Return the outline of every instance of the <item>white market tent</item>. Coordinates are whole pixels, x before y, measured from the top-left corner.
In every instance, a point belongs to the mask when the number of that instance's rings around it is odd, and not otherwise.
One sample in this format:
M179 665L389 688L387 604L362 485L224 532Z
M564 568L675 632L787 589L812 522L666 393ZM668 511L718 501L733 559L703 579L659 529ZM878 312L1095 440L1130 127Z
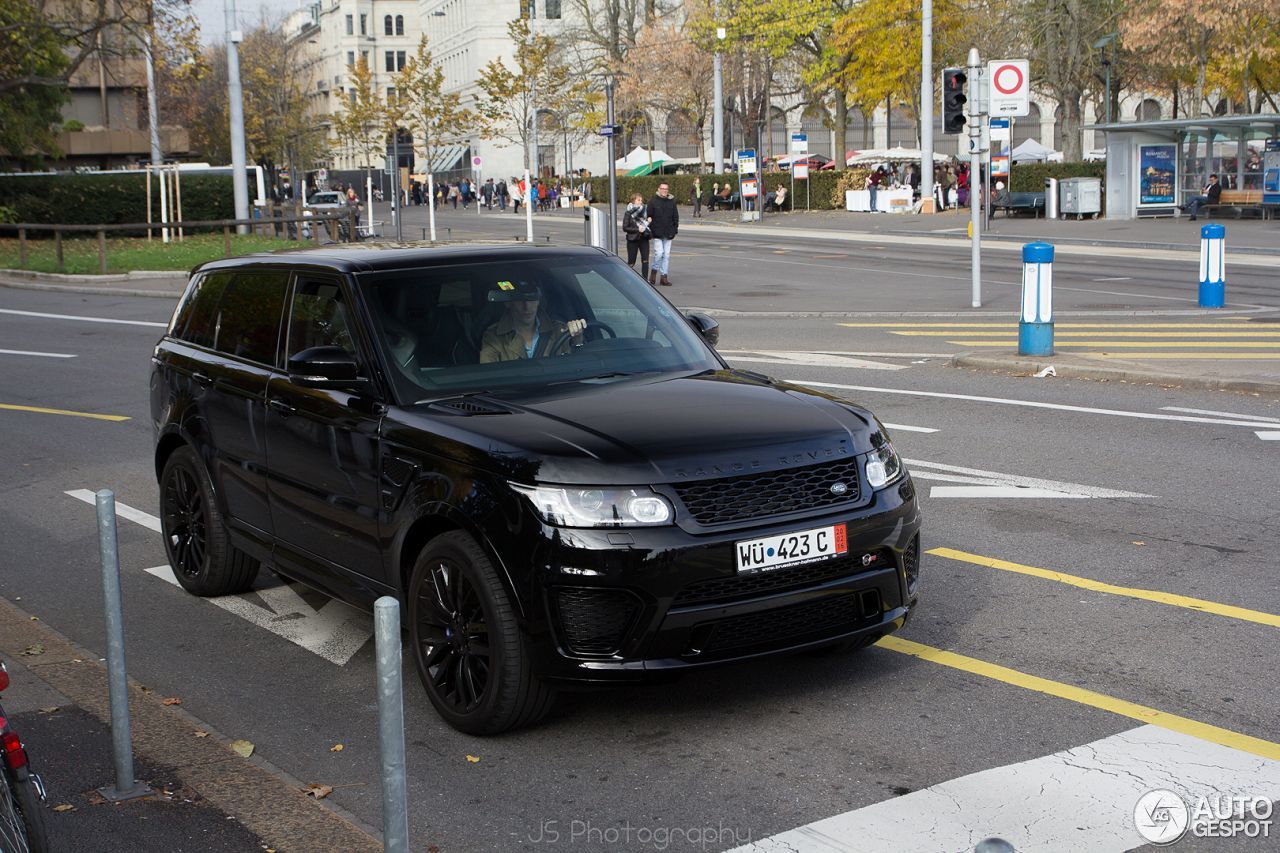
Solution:
M858 151L853 151L846 161L846 165L877 163L895 161L919 161L923 155L920 149L911 149L899 147L884 149L866 149ZM934 162L949 162L952 158L948 155L934 151Z
M673 159L670 155L659 149L650 150L638 146L625 156L615 161L615 169L626 171L643 166L647 166L651 163L655 164Z
M1013 149L1010 156L1013 163L1032 162L1046 162L1050 160L1054 152L1034 139L1028 138Z

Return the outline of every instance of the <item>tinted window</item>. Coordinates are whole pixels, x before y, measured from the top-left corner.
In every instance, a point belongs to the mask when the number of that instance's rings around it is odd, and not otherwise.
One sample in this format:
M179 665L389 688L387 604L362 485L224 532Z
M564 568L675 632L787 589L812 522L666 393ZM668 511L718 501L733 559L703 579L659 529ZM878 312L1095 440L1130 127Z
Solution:
M290 321L286 360L307 348L322 346L338 346L355 355L356 349L351 332L351 326L348 308L341 289L337 281L325 280L309 281L300 279L295 290Z
M275 364L278 335L288 280L288 273L274 271L237 274L224 294L220 304L215 325L213 346L220 351L257 362L271 365Z
M178 337L196 345L210 347L213 343L219 303L233 275L225 272L203 274L192 291L186 303L180 310L174 331Z

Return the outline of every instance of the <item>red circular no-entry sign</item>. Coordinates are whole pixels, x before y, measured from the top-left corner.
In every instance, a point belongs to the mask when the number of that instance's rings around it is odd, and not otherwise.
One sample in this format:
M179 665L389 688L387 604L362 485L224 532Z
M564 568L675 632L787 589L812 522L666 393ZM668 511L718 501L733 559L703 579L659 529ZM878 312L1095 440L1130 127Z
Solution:
M1018 66L1011 64L998 66L992 78L993 85L1000 94L1007 95L1013 95L1021 89L1024 83L1023 73ZM1014 82L1010 85L1006 85L1010 77Z

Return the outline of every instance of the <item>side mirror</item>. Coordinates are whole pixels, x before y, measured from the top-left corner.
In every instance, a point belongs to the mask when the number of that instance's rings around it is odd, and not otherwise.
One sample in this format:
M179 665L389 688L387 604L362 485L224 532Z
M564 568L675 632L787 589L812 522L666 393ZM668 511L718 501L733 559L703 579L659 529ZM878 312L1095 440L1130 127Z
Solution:
M343 348L334 346L320 346L306 349L292 356L288 362L288 371L291 381L306 387L331 388L344 388L361 384L363 381L359 375L359 366L354 356Z
M720 330L718 322L706 313L698 312L692 312L687 315L687 319L692 327L696 330L707 343L713 347L718 345Z

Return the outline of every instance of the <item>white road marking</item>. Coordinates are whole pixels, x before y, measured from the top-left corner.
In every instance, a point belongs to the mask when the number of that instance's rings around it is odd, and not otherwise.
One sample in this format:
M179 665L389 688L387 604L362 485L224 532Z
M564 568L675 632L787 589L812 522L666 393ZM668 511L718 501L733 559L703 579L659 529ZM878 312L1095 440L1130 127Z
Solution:
M12 355L57 358L74 358L78 356L73 354L26 351L0 349L0 355Z
M0 314L4 314L39 318L68 320L95 323L130 325L161 328L167 328L168 322L162 322L118 319L34 312L11 309L0 309Z
M899 370L907 368L907 365L894 364L823 353L775 351L750 351L755 354L751 356L725 355L728 359L734 362L761 363L869 369L878 370Z
M850 357L897 358L952 358L955 353L925 352L891 352L876 350L878 351L809 351L816 354ZM760 350L727 350L717 348L718 353L727 357L737 354L760 354ZM1016 323L1010 323L1007 328L1012 329L1016 328ZM692 310L703 310L701 309L688 309Z
M1170 411L1194 414L1209 415L1244 419L1270 423L1280 423L1280 418L1276 418L1254 415L1188 408L1168 406L1160 408L1163 411Z
M1020 497L1055 498L1151 498L1151 495L1003 473L912 459L904 458L913 478L958 483L965 485L932 487L929 497L972 497L995 498Z
M277 586L254 590L272 609L262 608L236 595L203 599L339 666L345 665L373 635L373 623L369 615L337 600L329 600L317 611L305 602L288 583ZM144 570L149 574L179 586L170 566L164 565Z
M1256 427L1259 422L1178 415L1165 415L1152 413L1096 408L1072 405L951 393L832 383L787 378L786 382L818 388L874 392L960 400L1043 409L1134 418L1138 419L1236 426Z
M1265 441L1280 441L1280 431L1256 431L1255 433L1258 438Z
M159 518L150 514L132 507L117 500L116 505L116 513L118 517L132 521L157 533L161 533L161 523ZM92 506L96 506L96 493L85 489L65 491L68 496L82 501Z
M1100 278L1095 278L1091 281L1097 282L1120 281L1125 281L1132 280L1132 277L1104 277Z
M1015 849L1070 853L1081 850L1129 850L1147 844L1135 827L1135 808L1140 797L1151 789L1167 789L1181 796L1191 810L1201 797L1239 795L1280 799L1280 763L1149 724L1054 754L957 778L738 847L730 853L841 853L869 850L967 851L984 838L995 836L1010 842Z
M930 434L938 432L938 429L899 424L895 424L883 422L884 426L892 430Z
M317 610L309 605L289 583L276 586L253 590L271 609L261 607L241 597L233 595L204 600L275 634L339 666L345 665L373 635L372 618L366 613L332 598ZM134 522L157 533L162 532L159 518L117 501L116 506L117 516ZM169 565L146 569L147 573L173 584L179 585ZM92 490L70 490L64 493L91 505L96 505L96 495Z

